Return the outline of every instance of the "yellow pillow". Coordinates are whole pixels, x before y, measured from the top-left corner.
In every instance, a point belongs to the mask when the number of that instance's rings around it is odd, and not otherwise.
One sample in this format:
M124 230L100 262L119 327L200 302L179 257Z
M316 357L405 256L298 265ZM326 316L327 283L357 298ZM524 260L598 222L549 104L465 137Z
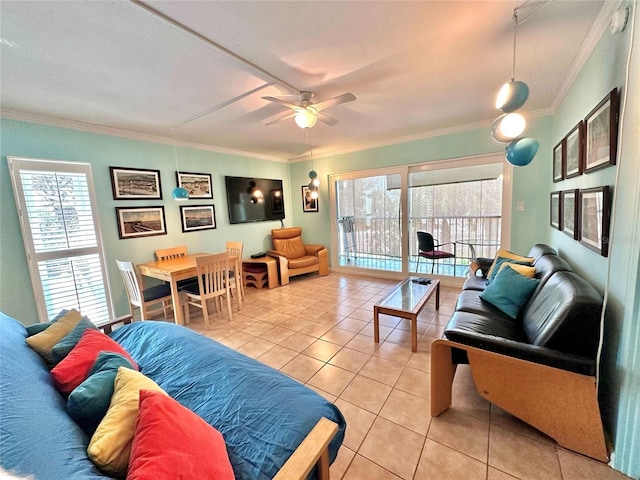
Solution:
M82 318L81 314L76 310L72 309L50 326L43 331L39 333L26 338L27 344L45 359L49 365L53 365L55 362L51 354L53 347L69 333L72 331Z
M514 263L504 262L500 265L498 272L502 271L506 267L510 267L518 273L526 277L530 278L534 278L536 274L536 270L535 267L518 264Z
M114 383L114 390L108 410L91 439L87 451L89 458L100 470L109 475L120 477L125 477L127 470L139 407L139 391L143 389L165 393L155 382L139 372L123 367L119 367Z
M497 253L493 262L486 276L487 278L491 278L494 269L500 258L505 258L522 262L526 262L530 265L532 264L534 259L530 257L526 257L515 254L505 249L500 249Z

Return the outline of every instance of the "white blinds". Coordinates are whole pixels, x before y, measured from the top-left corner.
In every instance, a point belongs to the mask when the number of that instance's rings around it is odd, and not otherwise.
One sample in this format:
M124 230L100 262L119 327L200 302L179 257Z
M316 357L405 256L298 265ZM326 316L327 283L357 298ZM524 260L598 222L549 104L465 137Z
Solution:
M60 162L9 158L9 162L30 270L40 318L44 321L54 316L63 308L75 308L98 324L105 323L110 317L110 304L98 225L93 219L96 215L90 166L82 163Z

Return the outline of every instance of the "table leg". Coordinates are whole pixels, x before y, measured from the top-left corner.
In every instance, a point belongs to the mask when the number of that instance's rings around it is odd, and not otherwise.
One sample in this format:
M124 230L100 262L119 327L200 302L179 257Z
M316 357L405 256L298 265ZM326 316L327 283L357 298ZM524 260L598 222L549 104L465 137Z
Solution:
M379 343L379 311L377 306L374 306L374 342Z
M411 324L411 342L412 352L417 352L417 316L413 316L410 318Z
M170 284L174 314L175 323L179 325L184 325L183 313L181 308L180 295L177 284L177 280L172 277Z

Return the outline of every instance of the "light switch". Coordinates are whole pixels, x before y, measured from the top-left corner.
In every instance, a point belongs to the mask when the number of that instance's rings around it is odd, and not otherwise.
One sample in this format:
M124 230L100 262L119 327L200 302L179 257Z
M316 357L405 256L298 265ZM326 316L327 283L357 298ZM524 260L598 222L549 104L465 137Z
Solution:
M524 211L525 209L525 202L523 201L518 201L517 204L517 210L520 211Z

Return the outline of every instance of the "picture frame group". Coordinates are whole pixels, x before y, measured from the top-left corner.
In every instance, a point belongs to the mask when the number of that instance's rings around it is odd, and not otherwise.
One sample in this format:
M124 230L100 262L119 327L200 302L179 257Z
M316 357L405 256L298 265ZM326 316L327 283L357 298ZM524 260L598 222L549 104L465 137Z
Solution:
M575 189L550 192L550 225L554 228L561 231L590 249L603 256L608 256L610 212L611 200L611 190L608 185L584 189Z
M553 182L558 182L616 164L619 109L619 100L618 89L614 88L591 110L584 120L580 120L569 132L553 149L552 162Z

